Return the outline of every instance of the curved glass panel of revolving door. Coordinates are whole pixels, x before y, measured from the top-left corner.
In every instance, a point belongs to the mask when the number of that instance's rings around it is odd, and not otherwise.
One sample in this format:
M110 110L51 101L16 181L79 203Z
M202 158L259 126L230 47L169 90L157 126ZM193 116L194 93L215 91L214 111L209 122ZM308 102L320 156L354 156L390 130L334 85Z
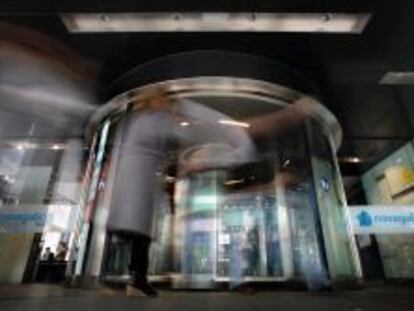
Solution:
M165 185L173 185L175 190L158 195L154 224L156 236L151 246L149 273L152 279L172 279L173 286L180 288L212 288L223 282L235 287L244 282L278 282L288 280L301 280L312 286L321 286L327 282L326 260L324 251L330 247L322 237L320 216L325 217L318 205L324 203L316 195L315 161L314 148L309 149L309 133L303 123L297 124L277 135L267 134L262 137L251 137L251 145L257 150L255 158L228 165L225 161L227 153L218 129L199 121L198 126L207 132L193 134L192 138L206 141L195 146L179 146L171 158L166 159L165 167L175 167L173 175L164 170L159 172L159 181ZM271 114L283 108L277 105L256 99L206 96L193 99L207 108L213 116L218 111L236 119L243 119L255 112L257 116ZM128 278L128 267L131 245L120 237L113 236L108 239L107 256L104 272L105 277ZM244 129L246 124L242 122L231 122L226 119L214 120L214 126L223 121L222 126L238 126ZM208 161L202 170L188 169L193 159ZM191 128L191 122L180 122L178 126L180 131ZM188 150L193 150L192 158Z
M231 168L200 173L185 177L180 183L181 192L175 217L176 241L174 247L179 255L174 286L181 287L203 288L217 286L217 283L229 283L230 287L236 286L244 282L274 282L290 280L298 280L306 282L310 286L321 286L326 284L327 280L321 233L318 220L318 213L313 188L309 157L306 145L304 129L300 127L292 131L286 137L274 139L267 146L263 146L260 160Z

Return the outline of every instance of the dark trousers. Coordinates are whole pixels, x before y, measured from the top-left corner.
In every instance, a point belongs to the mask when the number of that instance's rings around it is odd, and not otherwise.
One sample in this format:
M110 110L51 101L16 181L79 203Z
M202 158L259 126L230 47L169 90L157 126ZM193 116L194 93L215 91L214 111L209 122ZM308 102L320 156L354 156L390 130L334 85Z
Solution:
M113 239L115 237L130 245L131 249L128 268L132 278L133 283L138 284L143 284L147 283L147 274L149 263L149 250L151 242L151 238L145 235L131 232L127 232L118 230L110 230L109 233Z
M149 251L151 240L149 237L142 235L132 235L131 238L131 254L129 268L131 274L132 274L134 284L143 284L147 283L147 274L149 263Z

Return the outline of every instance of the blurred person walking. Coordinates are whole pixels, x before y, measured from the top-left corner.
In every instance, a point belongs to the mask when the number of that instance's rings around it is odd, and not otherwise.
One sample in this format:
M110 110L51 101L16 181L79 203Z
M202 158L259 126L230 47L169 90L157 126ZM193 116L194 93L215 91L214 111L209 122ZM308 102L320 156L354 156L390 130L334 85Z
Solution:
M129 264L129 269L133 279L127 284L126 294L130 297L144 294L151 297L157 297L157 292L148 282L147 273L149 262L149 251L151 242L153 218L157 195L160 188L157 181L157 172L165 155L168 150L173 126L172 103L167 96L164 96L162 90L149 90L146 94L142 94L137 111L133 111L122 120L114 143L119 152L113 198L107 226L110 233L129 241L131 245L131 254Z

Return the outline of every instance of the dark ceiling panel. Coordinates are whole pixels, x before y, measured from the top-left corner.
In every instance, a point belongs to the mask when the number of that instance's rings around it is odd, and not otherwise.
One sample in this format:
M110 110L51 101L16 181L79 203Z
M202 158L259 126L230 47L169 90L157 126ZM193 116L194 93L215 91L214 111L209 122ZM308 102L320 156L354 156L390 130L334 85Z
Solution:
M295 0L297 1L285 0L274 1L268 0L239 0L235 1L219 0L201 0L197 1L189 0L177 0L173 1L157 0L147 1L125 0L91 0L87 1L83 0L60 0L62 1L48 0L29 1L21 0L4 0L0 2L0 12L7 13L24 13L28 14L41 13L72 12L97 12L101 11L112 12L129 12L133 11L140 12L156 11L160 12L165 11L249 11L253 10L258 11L319 11L358 12L373 9L377 10L381 9L384 1L354 0L338 0L334 1L318 0Z
M400 100L393 88L387 87L380 85L348 85L337 85L335 86L331 109L335 111L338 117L344 125L345 137L354 138L409 137L412 135L411 126Z
M338 153L339 161L342 174L348 176L352 175L357 176L361 175L380 161L402 146L407 143L410 139L406 138L389 138L385 139L345 139ZM349 161L349 158L355 158L359 158L361 162L355 163Z

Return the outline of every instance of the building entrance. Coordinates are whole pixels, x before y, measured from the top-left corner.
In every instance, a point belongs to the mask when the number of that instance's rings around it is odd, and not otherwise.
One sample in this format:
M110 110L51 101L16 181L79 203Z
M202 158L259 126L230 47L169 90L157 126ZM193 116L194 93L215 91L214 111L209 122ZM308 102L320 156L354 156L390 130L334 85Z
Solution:
M267 282L300 281L316 287L331 281L348 281L360 278L360 270L354 241L347 222L342 186L339 179L335 153L340 141L340 127L332 114L312 97L277 84L251 79L210 75L206 76L171 80L129 90L110 101L93 119L88 131L93 139L84 204L84 217L80 219L78 234L74 239L78 250L74 274L81 278L89 277L107 281L127 280L130 273L128 267L131 245L119 236L107 234L107 222L109 210L118 208L111 203L116 191L115 180L120 153L116 142L120 135L133 135L122 129L123 120L145 114L139 94L150 88L161 88L174 104L174 112L166 131L161 122L149 132L170 134L175 138L161 158L156 173L157 194L154 202L153 239L150 255L149 275L152 280L168 281L176 288L214 288L224 283L233 286L246 282ZM142 186L129 181L128 191ZM140 134L145 133L143 125L139 125Z

